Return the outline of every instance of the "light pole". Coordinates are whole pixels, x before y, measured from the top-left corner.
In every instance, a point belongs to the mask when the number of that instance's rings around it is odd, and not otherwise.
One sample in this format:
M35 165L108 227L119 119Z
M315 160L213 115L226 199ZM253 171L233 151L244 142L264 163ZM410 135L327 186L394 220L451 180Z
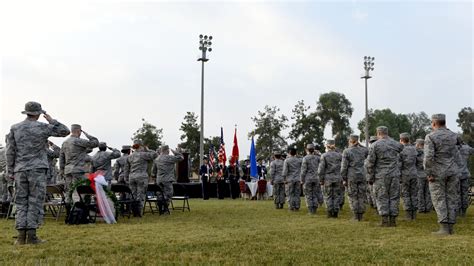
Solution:
M367 80L371 78L370 74L371 73L369 72L374 70L374 57L366 56L364 56L364 68L365 72L364 76L360 78L365 79L365 126L364 131L366 143L366 147L370 146L369 145L369 132L368 128L369 124L368 117L368 95Z
M200 40L199 43L199 50L201 50L202 54L202 56L197 61L201 61L202 65L201 82L201 117L200 138L200 167L203 163L204 153L204 63L210 60L206 58L206 53L212 51L211 44L212 46L212 36L202 35L203 34L199 35Z

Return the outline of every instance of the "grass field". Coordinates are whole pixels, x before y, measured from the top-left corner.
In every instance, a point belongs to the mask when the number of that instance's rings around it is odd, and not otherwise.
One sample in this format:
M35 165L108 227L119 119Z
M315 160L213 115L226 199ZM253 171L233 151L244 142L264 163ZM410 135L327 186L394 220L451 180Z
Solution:
M377 226L379 219L374 210L370 210L364 222L351 222L347 204L339 219L327 219L324 214L324 209L319 209L317 216L308 216L306 211L290 212L286 210L275 210L271 201L214 200L206 201L195 199L190 201L191 212L174 211L170 216L146 215L141 219L135 218L121 218L116 225L97 224L73 226L47 219L44 227L39 230L39 236L47 240L47 243L36 246L13 246L15 232L13 220L0 220L1 235L0 242L0 265L63 265L86 264L130 265L171 264L246 264L250 265L269 264L439 264L447 265L474 264L474 206L469 210L467 218L461 219L456 227L456 235L445 237L434 237L429 233L437 228L435 213L420 215L417 222L399 221L397 228L381 228Z

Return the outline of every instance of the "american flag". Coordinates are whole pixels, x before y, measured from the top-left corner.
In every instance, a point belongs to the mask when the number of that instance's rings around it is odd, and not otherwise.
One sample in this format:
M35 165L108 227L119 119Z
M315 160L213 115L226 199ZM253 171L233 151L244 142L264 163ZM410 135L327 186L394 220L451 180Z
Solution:
M216 162L216 153L213 145L211 143L211 146L209 150L209 161L208 163L211 170L214 171L214 166Z
M218 159L220 168L219 170L218 177L222 177L224 174L224 169L226 164L227 158L226 159L225 145L223 137L223 129L221 126L221 133L220 146L218 154Z

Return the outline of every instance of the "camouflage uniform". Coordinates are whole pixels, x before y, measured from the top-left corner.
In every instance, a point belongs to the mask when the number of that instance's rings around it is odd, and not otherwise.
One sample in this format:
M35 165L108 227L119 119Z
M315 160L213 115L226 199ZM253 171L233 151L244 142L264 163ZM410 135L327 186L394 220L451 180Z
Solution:
M401 193L403 200L403 204L404 208L407 213L407 218L411 220L415 219L416 212L418 208L418 192L417 175L416 162L418 153L413 145L407 144L403 144L404 148L400 155L401 184Z
M464 144L459 148L460 156L460 160L458 164L461 170L458 192L460 196L459 201L459 205L458 207L460 216L465 216L466 211L469 206L469 197L468 193L470 188L470 181L471 175L467 163L471 155L474 155L474 148L473 148L466 144Z
M11 200L11 196L8 189L11 186L13 186L13 181L7 176L6 171L6 149L2 147L0 147L0 198L1 202L10 202Z
M367 173L369 183L373 183L375 192L375 197L379 215L381 215L383 219L382 226L395 226L396 218L399 213L400 189L399 153L403 150L403 145L391 139L387 136L378 140L369 148L369 152L366 164ZM384 130L388 133L388 129L385 128Z
M342 155L341 172L342 179L347 183L349 200L351 209L354 214L354 218L360 221L365 210L367 185L366 179L365 181L366 174L364 166L364 162L368 154L368 149L358 143L344 150Z
M56 179L57 175L56 166L57 160L55 159L59 158L60 154L60 147L56 145L53 144L51 148L47 148L48 164L49 165L47 177L47 183L48 185L52 184L56 184Z
M98 151L92 158L92 172L100 171L104 171L104 175L105 179L109 182L110 185L112 178L112 170L111 161L120 157L120 151L116 149L113 149L112 152L102 151Z
M143 209L146 193L148 185L148 163L152 162L157 156L157 152L151 151L141 147L135 151L135 152L128 156L125 166L124 173L124 178L129 181L129 185L135 200L139 200L141 205L141 209Z
M113 174L116 180L120 183L129 183L129 180L125 180L124 169L125 169L125 165L128 159L129 155L129 154L124 153L121 157L116 160L114 166L114 174Z
M16 213L16 229L21 230L36 230L39 226L39 224L42 219L41 215L46 192L47 171L49 167L46 148L48 137L66 137L70 132L67 127L55 120L53 120L48 124L30 120L28 119L12 126L8 137L6 154L7 158L7 176L14 176L16 192L15 200L17 212ZM36 238L36 232L34 237Z
M430 194L429 187L429 183L423 167L424 152L422 148L417 148L417 160L416 167L417 165L418 185L418 211L421 213L426 213L431 211L433 207ZM424 140L421 141L424 143ZM420 142L419 140L416 141Z
M432 201L438 217L438 223L452 225L456 223L456 213L458 206L459 196L458 192L459 182L459 169L456 161L459 157L458 147L460 147L460 141L456 133L454 133L446 128L438 128L426 136L424 150L424 166L427 177L433 177L434 181L430 182L429 185Z
M284 178L282 174L283 173L283 169L284 161L281 159L274 159L270 164L270 174L272 179L273 189L273 194L274 202L277 208L279 209L283 208L283 206L285 202L285 191Z
M300 177L300 173L301 169L302 159L295 156L291 156L284 160L283 169L283 177L285 181L286 185L286 194L288 197L289 210L299 210L300 206L301 199L300 198L301 192Z
M59 161L60 167L60 172L64 174L65 178L66 203L70 204L74 201L70 196L69 189L70 191L71 186L79 180L87 178L85 174L90 172L90 164L91 158L88 154L91 150L99 145L99 140L91 135L85 135L88 139L88 140L72 135L64 141L61 148Z
M306 204L311 214L315 213L318 207L319 200L318 199L319 195L321 195L321 189L317 173L320 159L320 156L313 154L308 154L303 158L301 168L300 180L303 185L304 192L305 196Z
M162 188L165 198L169 204L173 195L173 182L175 182L175 173L176 163L182 161L185 157L179 152L175 151L174 155L164 154L159 155L155 160L153 166L152 175L157 177L156 183Z
M367 182L367 189L366 193L367 197L367 201L370 206L376 210L377 210L375 196L375 192L373 186L374 185ZM371 135L369 143L369 149L376 140L377 142L377 137ZM366 164L364 161L364 168L366 171L366 180L370 179L367 176Z
M318 169L318 173L320 180L324 187L323 188L324 198L326 205L329 217L337 217L342 202L341 197L344 197L341 187L342 187L341 168L342 155L334 150L329 150L321 156L319 165Z

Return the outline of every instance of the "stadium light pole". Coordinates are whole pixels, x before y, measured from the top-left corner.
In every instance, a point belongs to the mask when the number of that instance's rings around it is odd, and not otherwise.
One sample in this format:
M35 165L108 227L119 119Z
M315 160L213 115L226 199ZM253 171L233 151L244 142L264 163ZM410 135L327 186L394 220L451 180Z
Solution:
M202 53L201 57L197 60L202 62L201 81L201 116L200 139L200 167L203 163L204 153L204 63L208 61L210 59L206 58L206 53L212 51L211 44L212 46L212 36L202 35L203 34L199 35L199 49Z
M364 56L364 68L365 72L364 76L360 77L365 80L365 126L364 131L366 143L366 147L370 146L369 145L369 132L368 127L369 129L368 112L368 91L367 80L373 77L370 76L370 71L374 71L374 62L375 58L373 57L368 56Z

